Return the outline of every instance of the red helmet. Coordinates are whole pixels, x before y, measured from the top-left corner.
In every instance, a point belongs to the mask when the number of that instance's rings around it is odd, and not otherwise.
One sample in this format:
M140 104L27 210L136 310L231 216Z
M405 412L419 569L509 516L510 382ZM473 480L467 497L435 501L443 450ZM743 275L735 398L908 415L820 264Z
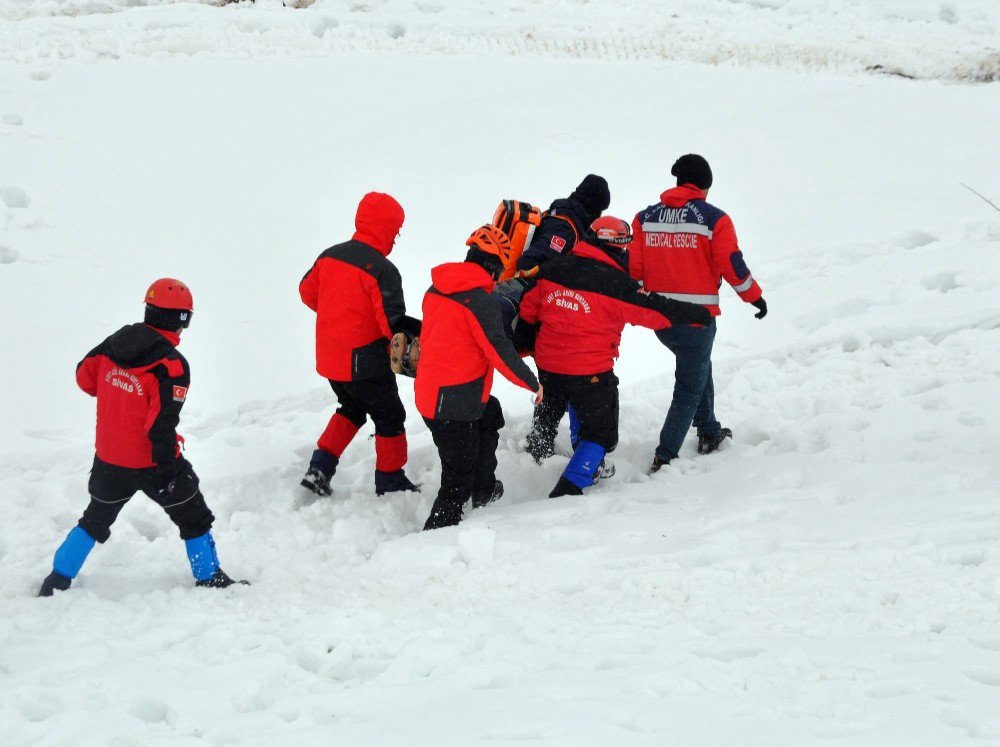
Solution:
M193 312L193 297L188 287L181 281L169 278L161 278L153 283L146 292L145 299L146 306L145 317L145 322L150 325L159 329L176 331L189 326Z
M146 292L145 299L145 304L164 309L193 311L193 297L188 287L181 281L170 278L161 278L153 283Z
M600 241L620 246L628 245L632 240L632 233L630 225L623 220L613 216L606 215L597 219L590 225Z

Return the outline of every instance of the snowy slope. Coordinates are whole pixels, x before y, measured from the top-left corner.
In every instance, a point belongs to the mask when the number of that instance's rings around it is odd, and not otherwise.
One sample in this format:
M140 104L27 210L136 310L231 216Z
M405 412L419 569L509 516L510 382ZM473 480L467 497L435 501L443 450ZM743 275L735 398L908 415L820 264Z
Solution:
M136 13L176 13L177 34L197 40L188 8L131 9L105 16L56 19L82 38L67 61L32 56L0 68L0 312L6 320L0 379L7 394L0 440L0 744L348 744L754 745L797 744L917 745L1000 744L1000 564L997 447L1000 418L1000 216L958 186L960 179L998 196L1000 155L990 144L1000 112L997 84L974 85L672 63L337 52L295 61L260 36L262 61L172 57L79 64L106 28L137 45ZM566 457L537 467L510 446L527 432L530 408L524 393L498 385L509 423L499 466L509 494L453 529L419 534L437 486L437 459L406 384L413 476L426 486L420 497L375 498L370 483L375 456L364 438L350 447L332 499L312 500L295 486L333 399L311 368L311 318L294 287L321 248L348 235L355 200L372 187L396 193L409 214L396 253L410 307L418 308L431 264L460 256L464 238L506 195L544 201L565 193L589 170L610 178L613 211L625 216L656 198L675 154L702 151L716 164L715 201L731 212L772 313L760 323L730 294L715 354L718 410L738 438L718 455L685 457L651 479L643 475L670 392L670 357L647 332L627 333L621 363L623 424L617 476L580 499L544 500ZM97 340L140 313L139 298L150 278L181 275L193 286L199 311L183 345L195 376L181 428L212 505L223 565L255 585L217 594L192 591L180 544L162 513L139 498L126 508L109 543L97 549L71 592L47 601L32 598L54 550L85 504L93 410L72 382L73 365ZM642 116L602 115L586 103L596 89L644 103ZM545 106L516 106L525 79L554 80ZM47 18L29 18L0 30L27 48ZM670 102L703 101L700 116ZM676 97L648 98L651 81Z
M1000 76L1000 5L994 0L725 0L471 0L317 0L303 11L284 8L280 0L263 0L215 9L215 0L0 0L0 19L21 20L17 26L0 25L0 59L36 64L65 59L100 60L124 57L215 56L260 59L324 56L332 52L357 51L390 54L473 55L692 61L711 64L833 70L856 73L872 70L921 78L995 80Z

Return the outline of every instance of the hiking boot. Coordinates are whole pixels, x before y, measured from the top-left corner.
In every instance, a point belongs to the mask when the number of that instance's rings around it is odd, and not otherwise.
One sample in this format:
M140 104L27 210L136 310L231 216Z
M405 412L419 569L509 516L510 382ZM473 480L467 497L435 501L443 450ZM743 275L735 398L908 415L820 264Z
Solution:
M583 495L582 489L564 477L560 477L556 485L550 493L548 498L555 498L567 495L574 495L576 496Z
M55 590L64 591L70 588L72 581L71 579L54 571L45 578L38 594L38 597L52 597Z
M616 472L615 463L609 459L603 459L595 475L595 482L599 480L607 479L614 476Z
M300 483L301 486L322 497L329 496L332 494L332 489L329 481L330 477L316 467L310 467Z
M226 588L234 584L243 585L250 585L250 582L246 580L235 580L230 577L219 567L210 578L197 581L195 587L214 588Z
M705 436L699 435L698 440L698 454L708 454L718 450L723 440L727 438L732 439L733 435L731 429L727 428L722 428L717 436Z
M387 493L406 491L419 492L420 486L413 483L407 478L404 470L402 469L392 472L375 471L375 484L376 494L381 496Z
M454 501L448 498L439 498L435 500L430 514L424 525L423 530L425 531L458 525L462 518L462 504L456 505Z
M483 490L477 490L473 492L472 499L472 508L481 508L499 499L504 493L504 484L499 480L495 480L494 486L490 492Z
M653 474L657 472L664 466L670 463L671 459L669 458L665 459L661 458L658 454L654 454L654 457L650 469L649 474Z

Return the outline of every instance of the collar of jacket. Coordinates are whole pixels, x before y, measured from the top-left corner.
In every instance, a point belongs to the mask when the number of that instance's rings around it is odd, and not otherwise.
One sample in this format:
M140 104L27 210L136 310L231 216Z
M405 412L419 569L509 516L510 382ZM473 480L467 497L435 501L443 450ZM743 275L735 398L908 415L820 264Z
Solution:
M663 192L660 197L661 203L668 207L679 207L683 205L688 201L697 199L704 200L706 196L706 192L695 185L691 184L682 184L682 185L669 189Z
M625 269L619 261L604 249L585 240L581 239L575 246L572 252L573 255L598 261L613 267L624 272Z
M144 325L161 335L165 338L175 347L179 346L180 340L180 334L166 330L164 330L148 325Z

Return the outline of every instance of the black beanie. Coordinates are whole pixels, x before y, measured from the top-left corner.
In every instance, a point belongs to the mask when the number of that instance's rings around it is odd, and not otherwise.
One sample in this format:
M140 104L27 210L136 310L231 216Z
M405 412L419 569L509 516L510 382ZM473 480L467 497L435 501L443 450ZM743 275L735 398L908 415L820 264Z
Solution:
M576 199L581 203L590 215L597 217L610 206L610 193L607 181L602 177L592 174L588 174L570 196L570 199Z
M677 159L671 170L671 174L677 178L677 185L693 184L703 190L709 189L714 181L711 169L706 159L696 154L686 154Z
M467 252L465 261L476 264L483 268L496 281L503 272L504 268L503 262L499 256L484 251L476 247L471 247Z

